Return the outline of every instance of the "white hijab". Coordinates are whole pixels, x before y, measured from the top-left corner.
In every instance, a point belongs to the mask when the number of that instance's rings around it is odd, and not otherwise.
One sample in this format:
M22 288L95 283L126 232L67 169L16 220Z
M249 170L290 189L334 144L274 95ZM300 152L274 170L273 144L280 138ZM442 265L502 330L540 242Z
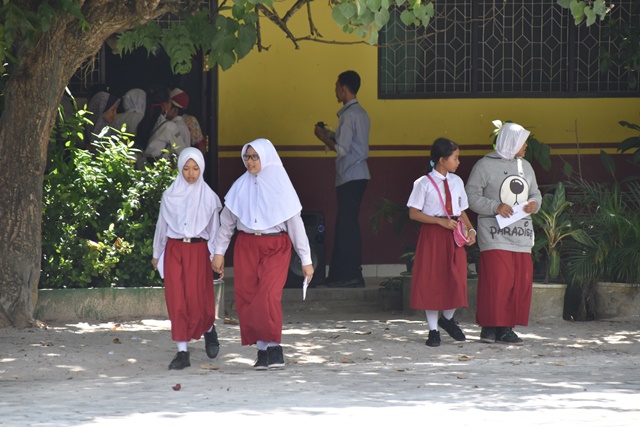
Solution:
M191 146L181 152L178 161L179 174L167 190L162 194L161 213L171 229L182 234L186 237L197 237L209 224L215 209L221 209L221 203L218 197L205 182L203 176L205 168L204 158L200 150ZM182 170L188 159L193 159L200 168L200 174L195 184L189 184L183 176Z
M513 160L524 144L531 133L521 126L515 123L504 123L502 126L498 134L496 144L496 150L495 150L500 157L507 160Z
M268 139L257 139L243 146L241 155L244 156L250 145L260 157L261 169L256 175L252 174L248 171L236 180L225 197L225 205L238 219L243 225L253 230L266 230L288 220L302 209L298 196L279 157L273 144ZM246 163L242 158L246 168Z
M128 112L138 112L144 114L146 107L146 92L141 89L131 89L123 96L122 101L124 110Z

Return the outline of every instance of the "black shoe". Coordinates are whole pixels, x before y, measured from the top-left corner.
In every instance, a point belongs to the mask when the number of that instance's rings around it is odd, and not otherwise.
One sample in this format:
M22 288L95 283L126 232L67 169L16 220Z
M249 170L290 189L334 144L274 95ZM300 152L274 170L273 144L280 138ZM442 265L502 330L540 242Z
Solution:
M279 345L275 346L271 346L267 348L268 358L268 369L282 369L285 365L282 347Z
M212 359L218 356L220 346L219 343L218 336L216 331L215 326L213 326L211 332L204 332L205 349L207 356Z
M268 355L267 350L259 350L258 349L256 362L254 364L254 369L257 370L267 370L268 368Z
M188 351L179 351L173 359L170 364L168 368L170 370L181 370L187 367L190 367L190 359Z
M494 327L482 327L481 330L480 336L480 340L481 342L490 343L495 343L496 339L496 328Z
M363 278L357 278L353 279L345 280L331 282L327 282L326 285L331 288L354 288L365 287L365 282Z
M454 320L454 318L448 319L441 315L438 321L438 325L448 333L454 340L459 341L466 341L466 336Z
M429 333L428 338L426 342L426 345L430 347L436 347L440 346L441 342L440 336L440 332L436 330L430 330Z
M512 328L508 327L497 327L496 330L496 342L511 344L518 345L522 345L523 341L513 330Z

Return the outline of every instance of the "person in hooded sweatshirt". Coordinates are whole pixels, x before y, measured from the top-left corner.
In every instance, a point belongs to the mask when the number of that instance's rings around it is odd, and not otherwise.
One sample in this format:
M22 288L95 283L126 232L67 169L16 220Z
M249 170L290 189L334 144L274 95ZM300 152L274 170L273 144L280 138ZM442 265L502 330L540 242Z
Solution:
M91 144L100 138L98 137L112 134L110 128L116 116L120 100L118 97L105 91L99 91L93 96L89 102L87 109L91 114L89 118L93 124L87 124L85 130L85 139L87 144L87 148L92 149Z
M258 350L254 370L282 369L285 364L282 346L282 314L281 299L290 264L292 244L301 260L303 275L309 283L314 273L309 242L301 216L301 205L295 190L272 143L266 139L258 139L244 145L241 155L247 171L235 181L225 197L225 206L221 214L221 223L215 242L215 253L212 263L213 271L224 277L224 255L235 230L239 230L234 247L234 292L240 327L242 346L256 345Z
M478 213L477 230L477 239L480 251L478 270L476 321L481 327L480 341L490 343L497 342L520 345L523 341L512 329L517 325L527 326L531 302L533 278L533 266L531 252L534 242L533 223L529 215L501 228L496 217L510 218L514 213L514 207L525 204L523 209L526 214L536 213L541 207L542 199L533 168L524 157L530 132L516 123L505 123L498 132L495 151L486 155L475 164L465 185L470 209Z
M164 279L165 287L165 296L171 327L172 338L176 343L178 351L169 365L169 369L179 370L190 366L190 354L187 347L189 340L199 340L204 334L206 355L210 358L215 358L219 351L219 342L214 324L215 318L215 302L213 274L210 264L214 253L214 239L219 226L219 213L222 207L220 200L205 182L203 178L205 163L201 152L195 148L186 148L180 154L178 161L179 174L162 196L159 215L154 236L152 265Z
M118 130L122 130L122 126L126 124L125 132L130 134L137 135L138 126L145 114L146 108L146 101L147 95L145 91L141 89L130 89L122 98L122 105L124 112L117 114L113 122L112 127Z

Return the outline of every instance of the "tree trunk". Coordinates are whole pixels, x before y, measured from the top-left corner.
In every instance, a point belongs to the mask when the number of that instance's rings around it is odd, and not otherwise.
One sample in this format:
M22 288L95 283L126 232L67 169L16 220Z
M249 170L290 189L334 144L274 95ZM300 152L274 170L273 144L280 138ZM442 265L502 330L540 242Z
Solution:
M128 10L121 2L105 1L85 2L82 12L91 26L89 30L82 31L77 20L67 16L58 17L49 31L30 49L20 52L18 65L12 72L4 91L5 107L0 121L0 327L25 327L34 324L33 313L36 302L41 260L41 235L43 180L50 134L56 119L57 109L65 87L74 73L86 58L94 56L107 38L116 32L131 28L137 23L145 23L167 11L159 8L158 1L147 1L144 9Z

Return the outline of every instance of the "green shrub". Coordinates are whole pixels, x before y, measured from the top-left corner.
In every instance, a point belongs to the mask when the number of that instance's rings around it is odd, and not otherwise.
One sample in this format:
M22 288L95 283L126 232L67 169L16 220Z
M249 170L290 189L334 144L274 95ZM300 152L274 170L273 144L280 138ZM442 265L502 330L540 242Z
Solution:
M43 197L43 252L40 288L71 288L125 286L157 286L163 284L151 266L153 237L162 193L173 180L176 172L169 160L161 160L143 170L135 169L136 150L126 134L118 132L111 136L104 136L94 143L91 152L77 147L83 146L82 130L87 120L84 111L78 111L74 117L66 118L61 112L59 122L53 131L49 150L47 171L45 175Z

